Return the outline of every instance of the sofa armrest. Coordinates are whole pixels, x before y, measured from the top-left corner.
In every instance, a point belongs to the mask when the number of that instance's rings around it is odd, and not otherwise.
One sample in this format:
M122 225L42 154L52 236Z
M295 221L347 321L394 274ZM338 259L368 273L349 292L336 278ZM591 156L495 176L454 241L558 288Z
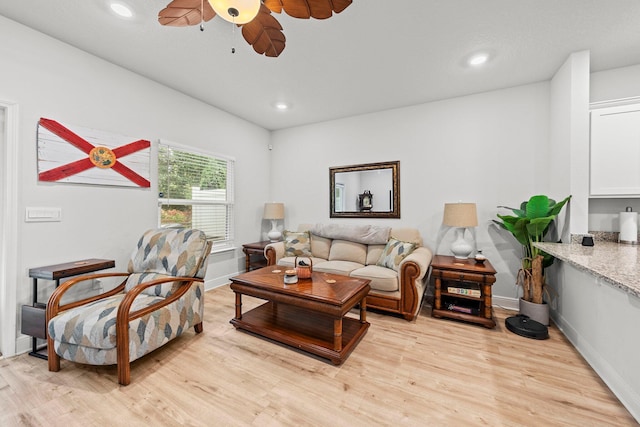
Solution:
M431 250L425 247L419 247L409 255L400 263L398 271L399 284L401 288L401 312L406 320L413 320L417 314L420 308L420 304L426 287L424 281L431 264L432 256Z
M413 280L422 280L425 276L431 264L432 259L433 255L430 249L423 247L419 247L403 259L399 267L399 271L402 275L402 264L409 262L413 262L417 265L419 269L419 274Z
M285 246L284 242L275 242L269 244L265 246L264 253L265 257L267 260L267 265L269 266L277 264L278 260L284 257L285 251Z

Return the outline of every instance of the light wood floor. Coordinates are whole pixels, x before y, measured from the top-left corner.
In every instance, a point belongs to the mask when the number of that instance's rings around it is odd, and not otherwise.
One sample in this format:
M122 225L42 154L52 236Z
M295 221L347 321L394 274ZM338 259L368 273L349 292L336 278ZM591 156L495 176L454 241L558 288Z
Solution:
M228 322L234 312L232 291L225 285L207 293L204 332L198 335L190 331L157 351L132 364L132 384L124 388L117 384L114 367L90 367L63 361L59 373L48 373L45 361L25 355L0 361L0 425L55 426L152 425L233 426L369 426L388 425L423 426L629 426L637 423L557 329L551 327L549 340L541 341L520 337L505 329L504 320L511 312L496 310L498 326L493 330L454 321L430 318L430 307L425 306L415 322L376 313L367 313L371 326L360 344L342 366L337 367L318 359L234 329ZM254 306L261 301L244 297L244 309Z

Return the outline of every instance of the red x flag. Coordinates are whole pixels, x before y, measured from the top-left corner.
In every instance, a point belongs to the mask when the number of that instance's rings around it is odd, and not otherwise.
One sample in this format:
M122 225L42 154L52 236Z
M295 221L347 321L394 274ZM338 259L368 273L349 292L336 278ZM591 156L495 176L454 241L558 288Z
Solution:
M58 181L81 173L95 167L106 170L111 169L141 187L150 187L150 181L122 163L121 158L136 152L149 148L151 143L147 140L138 140L112 149L105 146L92 144L85 139L54 120L40 118L39 125L64 141L70 144L88 156L83 158L39 173L39 181ZM40 162L40 148L39 150L39 164ZM41 138L39 133L39 144Z

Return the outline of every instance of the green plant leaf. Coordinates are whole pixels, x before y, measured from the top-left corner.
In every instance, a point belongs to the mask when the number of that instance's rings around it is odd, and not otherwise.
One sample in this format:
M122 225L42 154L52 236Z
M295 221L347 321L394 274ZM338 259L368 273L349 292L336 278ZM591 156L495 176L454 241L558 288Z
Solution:
M527 231L527 227L530 221L526 218L521 218L513 225L513 229L512 233L518 242L523 245L526 246L530 245L529 236Z
M526 208L528 201L529 200L524 200L526 201L521 202L520 206L520 210L523 212L522 216L526 216Z
M530 198L526 205L526 216L531 219L536 218L544 217L548 216L550 208L549 205L550 201L548 197L543 195L537 195Z
M548 215L557 216L560 212L563 206L570 200L572 196L570 195L565 198L565 199L558 203L554 205L553 205L548 214Z
M498 208L502 208L511 210L517 217L525 217L525 212L524 208L519 209L513 208L506 206L498 206ZM527 202L522 202L525 203Z
M552 265L555 259L555 257L545 252L541 251L540 253L543 257L543 269L548 267Z
M495 221L506 229L509 226L513 226L521 218L513 216L507 215L498 215L500 214L496 215L503 221L502 223Z
M531 219L527 227L528 232L531 237L532 241L542 241L543 238L551 222L554 220L555 216L550 216L546 217L538 218Z

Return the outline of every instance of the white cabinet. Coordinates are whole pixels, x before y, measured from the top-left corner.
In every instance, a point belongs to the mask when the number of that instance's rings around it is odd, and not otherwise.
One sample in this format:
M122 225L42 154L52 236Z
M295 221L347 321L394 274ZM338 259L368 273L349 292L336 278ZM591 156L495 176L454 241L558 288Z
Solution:
M633 104L592 110L591 115L590 175L590 195L597 197L640 197L640 104Z

